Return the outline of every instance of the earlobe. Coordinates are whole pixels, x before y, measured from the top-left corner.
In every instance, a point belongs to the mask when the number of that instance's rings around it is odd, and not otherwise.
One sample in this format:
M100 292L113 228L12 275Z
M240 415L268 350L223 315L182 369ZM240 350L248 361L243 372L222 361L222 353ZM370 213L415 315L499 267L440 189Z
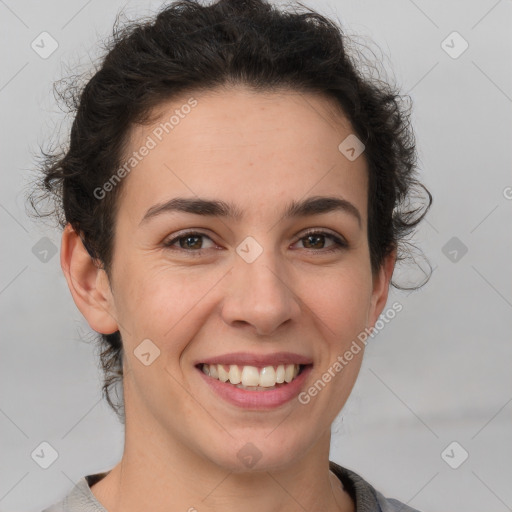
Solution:
M372 300L369 322L371 327L374 326L385 306L388 298L389 288L396 261L397 255L396 249L389 254L385 258L378 272L374 277L373 283Z
M80 237L69 223L63 231L60 259L61 257L61 266L75 303L93 330L103 334L110 334L119 330L115 312L113 299L107 274L90 255L84 246Z

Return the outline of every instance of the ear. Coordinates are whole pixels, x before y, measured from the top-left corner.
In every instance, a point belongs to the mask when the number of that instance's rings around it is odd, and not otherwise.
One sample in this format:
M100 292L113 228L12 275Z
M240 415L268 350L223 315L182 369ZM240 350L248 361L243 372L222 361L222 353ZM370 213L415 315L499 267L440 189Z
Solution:
M374 273L373 278L373 287L369 317L369 327L373 327L381 314L386 304L389 291L389 287L396 261L397 255L396 248L391 253L386 256L381 265L377 273Z
M65 276L74 301L76 305L94 331L104 334L110 334L115 332L119 329L116 317L113 298L107 274L89 254L85 248L80 237L69 223L63 231L60 257L62 270Z

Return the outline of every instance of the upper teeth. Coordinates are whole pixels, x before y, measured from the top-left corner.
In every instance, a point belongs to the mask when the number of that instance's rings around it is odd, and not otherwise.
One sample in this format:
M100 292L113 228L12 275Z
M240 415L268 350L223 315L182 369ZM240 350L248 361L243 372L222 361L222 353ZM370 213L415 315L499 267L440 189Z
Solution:
M223 382L229 381L232 384L241 384L244 386L252 386L271 387L276 385L276 383L290 382L297 376L300 369L300 365L296 364L278 365L275 369L272 365L261 368L253 366L247 366L229 365L229 371L225 371L227 366L220 364L211 365L203 364L202 369L204 373Z

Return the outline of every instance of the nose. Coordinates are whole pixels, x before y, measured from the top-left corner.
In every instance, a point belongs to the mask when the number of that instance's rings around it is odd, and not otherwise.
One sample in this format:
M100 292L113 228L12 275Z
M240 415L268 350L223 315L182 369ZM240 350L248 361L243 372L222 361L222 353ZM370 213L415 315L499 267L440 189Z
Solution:
M234 266L231 271L222 310L223 320L232 327L251 329L260 336L267 336L273 334L279 327L288 322L298 319L301 312L300 303L294 291L290 278L285 271L283 262L278 262L270 250L265 250L253 263L248 263L237 255Z

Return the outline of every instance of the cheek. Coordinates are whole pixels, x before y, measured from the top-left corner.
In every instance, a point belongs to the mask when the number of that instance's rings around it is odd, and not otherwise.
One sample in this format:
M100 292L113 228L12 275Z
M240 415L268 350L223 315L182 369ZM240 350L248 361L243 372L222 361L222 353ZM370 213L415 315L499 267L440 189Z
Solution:
M160 345L170 339L177 340L181 339L179 335L185 328L189 330L189 335L193 335L199 325L198 316L202 310L203 301L201 299L205 297L222 275L217 272L202 272L198 269L176 269L164 264L155 265L147 262L142 262L137 265L133 264L125 266L119 281L118 298L120 320L133 344L139 339L150 338ZM196 320L189 325L191 319Z
M327 274L313 281L311 277L302 277L300 286L301 290L300 296L311 309L315 316L321 320L320 324L325 332L327 337L345 341L354 337L367 326L369 312L371 304L371 276L366 272L353 267L349 270L342 270Z

